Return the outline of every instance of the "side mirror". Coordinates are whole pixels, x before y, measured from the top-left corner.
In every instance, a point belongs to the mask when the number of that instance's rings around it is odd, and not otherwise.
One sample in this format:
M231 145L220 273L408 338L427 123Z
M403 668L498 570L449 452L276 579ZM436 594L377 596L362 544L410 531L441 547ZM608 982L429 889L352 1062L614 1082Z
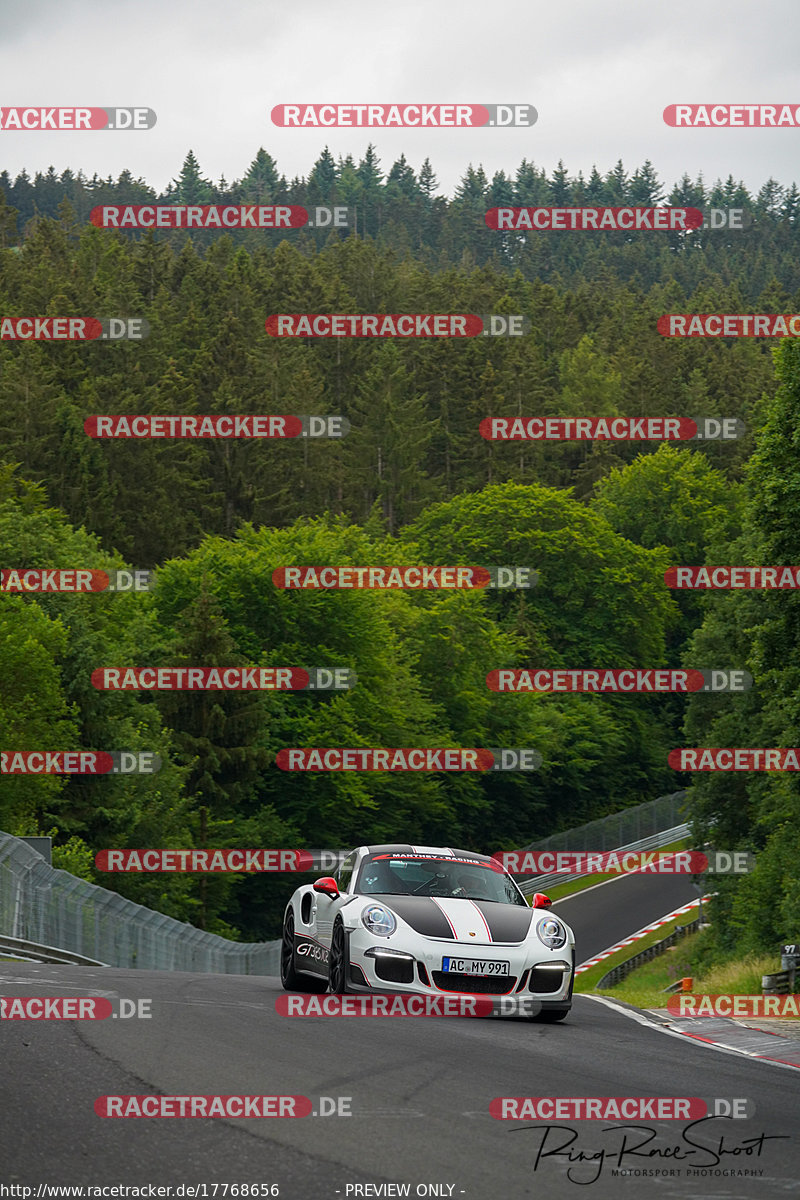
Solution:
M324 894L333 899L340 895L338 885L333 877L321 877L313 883L313 891Z
M533 908L542 908L551 906L552 902L548 896L542 893L537 892L534 895L531 906Z

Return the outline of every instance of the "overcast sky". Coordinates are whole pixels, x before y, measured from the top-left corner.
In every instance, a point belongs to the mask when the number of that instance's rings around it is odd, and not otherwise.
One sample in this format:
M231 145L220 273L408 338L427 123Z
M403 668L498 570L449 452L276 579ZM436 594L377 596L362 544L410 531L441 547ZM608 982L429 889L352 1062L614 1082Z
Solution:
M649 158L668 187L686 171L711 181L731 174L755 191L771 175L784 185L800 177L800 129L672 129L663 123L662 110L669 103L800 103L800 0L621 0L504 0L430 0L353 2L349 0L120 0L98 5L85 0L0 0L0 103L5 106L144 105L157 111L157 126L146 132L0 132L0 166L14 175L24 166L31 175L50 166L116 176L126 167L160 191L178 172L188 149L193 149L206 177L240 179L261 145L271 153L285 176L306 175L326 142L333 153L361 157L371 139L386 171L402 152L416 170L429 155L443 193L450 194L469 163L512 173L524 156L551 171L562 157L571 176L596 164L604 174L621 158L629 172ZM273 104L321 102L529 103L538 109L539 121L531 129L280 129L269 121Z

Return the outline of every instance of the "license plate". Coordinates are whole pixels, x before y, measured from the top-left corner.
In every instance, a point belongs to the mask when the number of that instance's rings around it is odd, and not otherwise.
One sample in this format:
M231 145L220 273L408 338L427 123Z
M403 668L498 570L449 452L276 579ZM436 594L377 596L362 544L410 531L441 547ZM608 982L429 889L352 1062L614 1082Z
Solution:
M508 976L510 972L510 961L477 960L469 958L463 958L443 957L442 964L442 971L446 973L455 973L478 976Z

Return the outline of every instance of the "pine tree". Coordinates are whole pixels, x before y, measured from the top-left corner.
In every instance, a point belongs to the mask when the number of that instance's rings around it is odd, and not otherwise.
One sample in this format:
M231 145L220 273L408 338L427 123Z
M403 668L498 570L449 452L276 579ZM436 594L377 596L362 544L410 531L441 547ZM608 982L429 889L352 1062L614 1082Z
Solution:
M534 163L523 159L516 172L514 188L515 194L514 204L518 206L534 206L549 203L549 189L544 171L536 168Z
M409 198L415 198L417 194L417 183L415 173L407 161L403 153L400 158L393 164L387 177L386 186L387 197L395 197L399 195Z
M434 172L428 157L426 157L420 169L418 180L419 188L426 202L429 203L433 201L438 184L437 178Z
M326 145L323 152L314 164L308 179L308 189L309 197L314 203L330 205L334 200L337 177L336 163L328 147Z
M377 197L383 181L383 174L380 169L380 161L377 155L375 146L370 142L363 158L359 163L356 172L363 186L365 195L373 200Z
M625 205L628 201L628 177L621 159L619 159L613 170L606 177L606 183L611 195L613 205Z
M588 202L593 205L600 205L606 200L606 185L597 169L594 163L586 187L586 197Z
M199 205L212 203L214 195L214 188L212 182L201 175L199 162L190 148L185 159L180 173L177 179L171 182L174 189L174 197L177 203L188 205Z
M263 205L273 203L281 184L275 160L261 147L245 173L240 185L242 201Z
M653 206L658 205L663 198L664 191L650 160L646 159L641 168L637 168L630 181L628 193L629 202L634 205Z
M755 211L757 216L767 215L773 217L779 216L784 196L784 188L771 176L761 187L755 201Z
M549 190L552 203L559 206L569 203L571 196L571 187L567 170L562 159L559 159L558 165L548 183Z

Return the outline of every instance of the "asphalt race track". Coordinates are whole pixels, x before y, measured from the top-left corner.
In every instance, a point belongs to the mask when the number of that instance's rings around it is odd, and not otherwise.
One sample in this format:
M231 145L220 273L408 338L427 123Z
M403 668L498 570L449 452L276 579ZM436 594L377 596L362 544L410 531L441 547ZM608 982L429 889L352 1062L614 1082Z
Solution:
M571 926L575 934L578 965L670 912L698 898L698 892L691 882L691 878L684 875L653 875L634 873L591 888L553 904L553 910ZM707 885L709 891L713 891L713 881ZM686 923L695 918L693 914L686 918Z
M591 1179L591 1197L786 1197L798 1194L800 1074L667 1035L580 996L567 1021L547 1026L518 1019L284 1018L274 1011L281 989L277 979L75 968L0 962L0 992L6 996L90 994L152 999L152 1018L73 1022L4 1021L0 1027L0 1183L49 1184L203 1184L211 1198L214 1183L278 1184L283 1200L322 1200L363 1196L427 1195L482 1200L579 1196ZM716 1154L680 1142L685 1123L645 1120L660 1156L646 1157L644 1130L610 1129L600 1121L551 1122L577 1131L572 1153L608 1151L605 1159L570 1163L564 1155L538 1158L537 1151L557 1149L572 1135L532 1121L498 1121L488 1114L495 1096L653 1096L747 1098L757 1106L752 1120L714 1120L695 1127L692 1137ZM103 1119L92 1108L98 1095L173 1094L305 1095L318 1113L320 1097L349 1097L352 1115L287 1119ZM579 962L695 895L685 880L633 877L560 904L557 910L576 924ZM612 1175L624 1136L640 1153L623 1158L622 1169L677 1172L656 1177ZM732 1170L764 1171L760 1178L722 1174ZM787 1140L746 1143L762 1134ZM409 1193L380 1185L407 1183ZM686 1176L687 1168L711 1174Z

